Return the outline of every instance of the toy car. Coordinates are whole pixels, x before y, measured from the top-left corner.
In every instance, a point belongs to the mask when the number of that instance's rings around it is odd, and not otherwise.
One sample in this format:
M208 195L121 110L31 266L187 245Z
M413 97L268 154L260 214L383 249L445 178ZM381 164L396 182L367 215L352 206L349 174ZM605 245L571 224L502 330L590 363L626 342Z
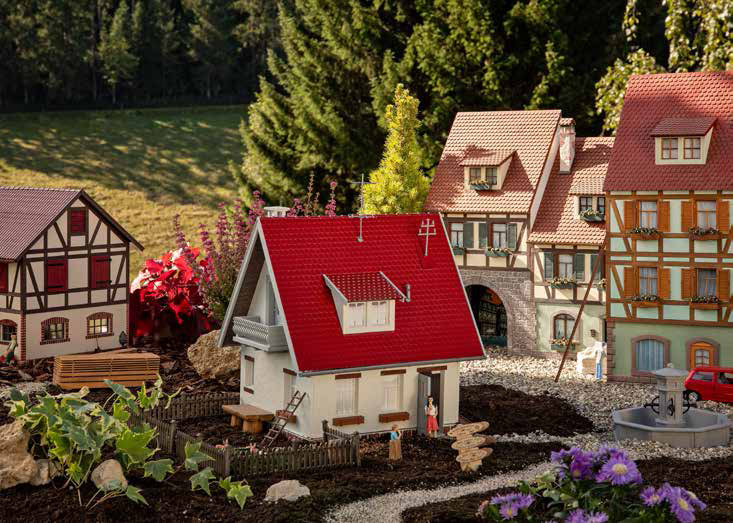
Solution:
M686 390L685 394L691 403L696 403L697 401L706 400L733 403L733 368L729 367L705 366L699 366L692 369L684 383Z

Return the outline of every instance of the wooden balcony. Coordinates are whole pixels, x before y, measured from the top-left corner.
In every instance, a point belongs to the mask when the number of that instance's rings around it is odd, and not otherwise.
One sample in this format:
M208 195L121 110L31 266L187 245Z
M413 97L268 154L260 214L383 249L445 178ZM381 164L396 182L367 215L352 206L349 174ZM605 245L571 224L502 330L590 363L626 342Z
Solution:
M233 323L234 337L234 341L240 344L251 346L264 351L271 352L283 352L288 350L284 329L282 325L267 325L261 322L259 316L249 316L245 317L234 317Z

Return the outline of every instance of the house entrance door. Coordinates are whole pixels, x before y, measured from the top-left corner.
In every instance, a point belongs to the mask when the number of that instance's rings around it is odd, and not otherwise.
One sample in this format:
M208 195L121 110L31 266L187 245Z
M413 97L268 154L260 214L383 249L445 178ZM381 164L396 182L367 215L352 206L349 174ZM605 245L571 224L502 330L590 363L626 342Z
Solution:
M417 414L416 418L417 422L417 433L420 435L426 435L426 417L425 408L430 389L430 376L420 373L417 374L418 380L418 387L416 412Z

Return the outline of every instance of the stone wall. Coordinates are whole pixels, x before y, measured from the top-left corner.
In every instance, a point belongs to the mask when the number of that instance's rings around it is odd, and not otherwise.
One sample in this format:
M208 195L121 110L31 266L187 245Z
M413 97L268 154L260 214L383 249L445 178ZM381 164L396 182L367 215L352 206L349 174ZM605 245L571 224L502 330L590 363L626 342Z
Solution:
M464 286L475 285L482 285L489 288L498 295L502 301L507 313L507 342L509 350L516 354L527 354L536 353L536 342L535 325L536 319L532 285L529 272L525 270L500 270L460 268Z

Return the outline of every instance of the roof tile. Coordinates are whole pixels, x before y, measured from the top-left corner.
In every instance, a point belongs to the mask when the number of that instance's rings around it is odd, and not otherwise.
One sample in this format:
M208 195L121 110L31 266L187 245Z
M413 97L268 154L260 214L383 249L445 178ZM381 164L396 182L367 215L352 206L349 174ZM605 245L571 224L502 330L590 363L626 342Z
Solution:
M374 300L395 300L402 297L390 284L380 272L373 272L365 273L361 273L331 274L325 275L339 290L344 296L348 302L360 302Z

